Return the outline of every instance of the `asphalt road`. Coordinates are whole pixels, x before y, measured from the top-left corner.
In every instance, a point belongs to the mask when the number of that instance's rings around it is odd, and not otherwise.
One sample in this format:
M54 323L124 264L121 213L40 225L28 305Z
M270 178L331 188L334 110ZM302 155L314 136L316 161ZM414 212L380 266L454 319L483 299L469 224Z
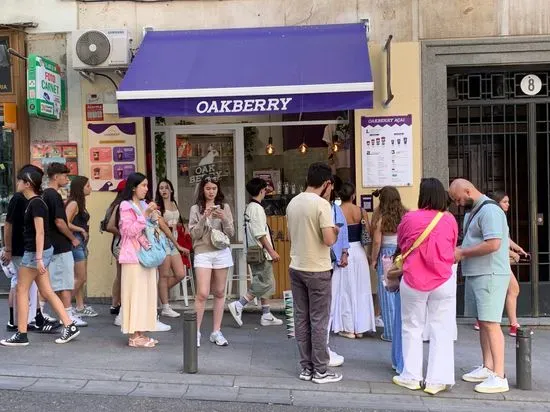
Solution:
M96 412L115 411L149 412L160 411L164 412L171 411L215 412L219 411L228 412L255 412L259 411L266 412L322 412L345 411L358 411L359 409L340 408L336 409L328 408L309 408L281 405L267 405L252 403L224 402L197 401L156 398L147 398L123 396L85 395L50 393L28 393L13 391L0 391L0 410L13 412L20 411L46 412L61 411L92 411ZM371 411L371 409L360 409L366 411ZM377 408L376 411L384 412Z

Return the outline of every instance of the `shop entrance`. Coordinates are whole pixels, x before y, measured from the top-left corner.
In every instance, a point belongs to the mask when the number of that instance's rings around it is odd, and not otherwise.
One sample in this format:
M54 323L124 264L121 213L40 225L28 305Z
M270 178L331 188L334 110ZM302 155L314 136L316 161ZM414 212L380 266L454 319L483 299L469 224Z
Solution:
M524 67L520 70L504 72L482 72L475 70L448 71L448 156L450 181L461 176L471 181L483 192L502 190L509 195L511 205L508 215L511 239L531 253L531 260L523 260L511 268L519 281L521 289L517 310L519 316L550 316L550 164L550 110L548 80L550 72L541 68L527 72ZM530 97L521 90L520 82L528 74L535 74L544 81L541 90L536 96ZM461 278L458 290L458 314L463 313L464 288ZM463 220L463 210L454 210L461 224Z

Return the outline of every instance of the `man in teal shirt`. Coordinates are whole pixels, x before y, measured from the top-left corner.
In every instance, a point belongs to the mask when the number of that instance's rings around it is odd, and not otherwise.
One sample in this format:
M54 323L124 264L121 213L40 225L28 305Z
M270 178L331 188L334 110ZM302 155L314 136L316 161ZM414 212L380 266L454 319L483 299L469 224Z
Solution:
M498 393L510 390L504 372L504 336L500 325L510 276L508 224L505 215L500 206L478 191L471 182L463 179L457 179L450 185L449 194L457 205L465 207L467 211L464 221L462 246L456 248L455 259L462 262L462 273L465 278L465 316L476 317L480 325L480 338L484 364L461 378L468 382L479 382L474 389L482 393Z

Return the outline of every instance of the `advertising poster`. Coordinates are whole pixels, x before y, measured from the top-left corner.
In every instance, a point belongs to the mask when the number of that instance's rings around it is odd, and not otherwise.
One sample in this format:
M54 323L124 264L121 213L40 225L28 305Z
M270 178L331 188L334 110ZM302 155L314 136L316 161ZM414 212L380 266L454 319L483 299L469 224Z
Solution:
M68 175L73 176L78 175L78 161L77 144L68 142L37 142L31 144L31 163L34 165L39 167L46 172L48 165L55 162L66 164L70 171ZM69 184L68 186L60 189L60 193L64 200L67 198L69 191ZM43 178L43 187L47 187L48 183L47 174Z
M361 117L362 147L362 183L364 187L381 187L386 185L397 186L411 186L413 179L413 154L412 115L400 115L402 116Z
M58 64L52 61L37 55L29 54L27 61L27 77L28 81L27 88L27 100L28 112L30 116L51 120L59 120L61 116L61 112L63 103L61 70Z
M92 188L95 191L108 191L114 189L122 179L126 179L129 175L137 170L136 163L136 127L135 123L103 123L99 124L88 124L89 153L90 171L89 175Z

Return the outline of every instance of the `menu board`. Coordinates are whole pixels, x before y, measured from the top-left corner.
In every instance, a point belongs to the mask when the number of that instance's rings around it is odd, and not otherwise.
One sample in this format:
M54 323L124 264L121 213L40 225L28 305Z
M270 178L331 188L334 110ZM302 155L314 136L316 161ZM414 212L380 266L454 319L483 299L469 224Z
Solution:
M362 149L362 181L363 187L380 187L388 185L395 186L411 186L413 179L413 147L412 124L412 115L400 115L402 116L361 117Z
M109 191L116 187L120 181L127 178L128 176L136 171L136 123L102 123L100 124L88 124L88 129L90 172L89 176L93 191Z

